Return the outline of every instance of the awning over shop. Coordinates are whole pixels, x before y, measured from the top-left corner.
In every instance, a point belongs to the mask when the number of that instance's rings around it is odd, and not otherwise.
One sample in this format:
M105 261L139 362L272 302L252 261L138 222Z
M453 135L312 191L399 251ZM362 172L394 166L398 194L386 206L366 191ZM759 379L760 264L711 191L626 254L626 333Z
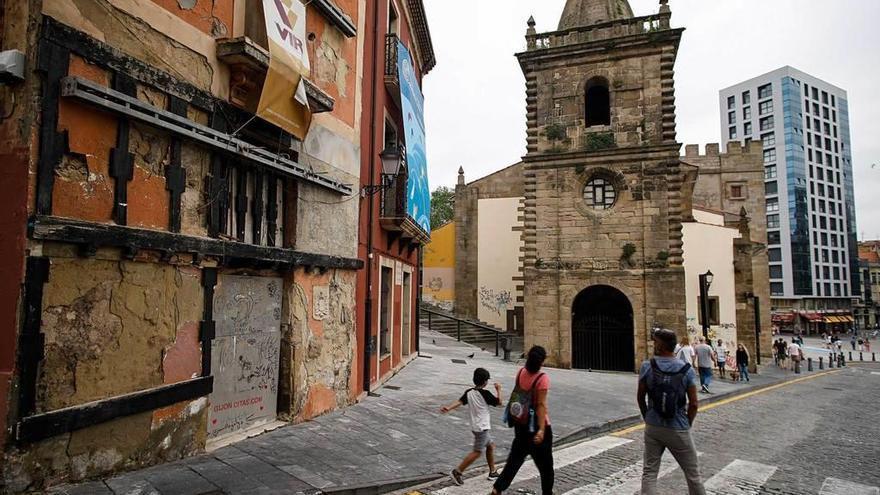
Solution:
M776 324L780 324L791 323L795 320L795 315L792 311L787 313L772 313L772 322Z
M825 322L825 318L821 313L815 312L801 312L800 315L804 318L813 323L820 323Z
M827 323L838 324L853 323L854 319L852 316L843 314L824 314L824 322Z

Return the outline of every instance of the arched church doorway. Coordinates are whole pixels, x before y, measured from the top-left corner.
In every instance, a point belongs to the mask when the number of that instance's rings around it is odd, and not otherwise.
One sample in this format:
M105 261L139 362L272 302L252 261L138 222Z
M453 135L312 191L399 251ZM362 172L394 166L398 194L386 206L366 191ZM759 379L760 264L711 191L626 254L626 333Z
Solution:
M598 285L583 290L575 299L572 310L572 368L617 371L634 371L634 337L633 308L627 297L620 291L610 286Z

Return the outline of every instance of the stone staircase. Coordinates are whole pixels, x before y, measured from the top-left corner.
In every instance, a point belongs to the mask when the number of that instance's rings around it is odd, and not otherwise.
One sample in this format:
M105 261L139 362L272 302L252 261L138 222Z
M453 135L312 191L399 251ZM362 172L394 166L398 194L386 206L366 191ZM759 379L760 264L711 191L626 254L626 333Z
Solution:
M456 316L433 308L427 308L440 314L430 314L426 311L421 311L421 317L420 324L423 329L429 329L457 339L460 331L460 340L490 352L494 352L496 343L496 336L503 337L509 335L504 331L482 322L466 320L458 321ZM512 359L517 359L523 351L523 337L516 335L512 335ZM499 350L502 354L501 348L499 343Z

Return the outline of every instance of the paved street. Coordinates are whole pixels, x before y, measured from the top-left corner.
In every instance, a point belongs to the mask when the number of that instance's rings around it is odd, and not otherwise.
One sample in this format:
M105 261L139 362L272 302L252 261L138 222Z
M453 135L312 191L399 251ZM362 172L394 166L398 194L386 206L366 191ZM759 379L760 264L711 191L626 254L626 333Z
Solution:
M428 333L422 339L422 357L413 362L378 391L378 397L370 397L359 404L304 424L285 427L191 459L125 474L103 481L56 489L56 493L121 494L201 494L208 493L247 494L256 493L275 494L329 492L359 486L386 486L404 479L436 475L457 464L472 442L466 411L461 410L449 415L438 414L442 405L455 400L470 386L473 368L486 367L509 395L518 365L495 358L493 348L485 352L442 335ZM633 399L636 383L635 375L628 373L592 373L576 370L547 370L552 382L552 420L559 439L568 437L572 440L603 433L637 421L638 411ZM713 387L716 397L770 384L792 375L770 366L748 384L718 381ZM505 458L512 437L509 429L499 428L501 413L499 409L494 412L495 438L499 446L498 458Z
M694 432L707 491L712 494L835 495L880 495L880 474L875 467L880 455L880 414L876 393L880 384L880 367L864 364L817 377L813 375L752 396L711 405L699 415ZM556 451L557 493L567 495L631 495L639 490L642 465L642 429L630 429L619 434L601 437ZM468 480L464 487L454 487L445 482L421 489L419 493L435 495L467 495L489 493L490 483L481 476ZM686 493L685 477L667 453L662 466L658 493L672 495ZM536 470L528 463L508 493L540 493Z

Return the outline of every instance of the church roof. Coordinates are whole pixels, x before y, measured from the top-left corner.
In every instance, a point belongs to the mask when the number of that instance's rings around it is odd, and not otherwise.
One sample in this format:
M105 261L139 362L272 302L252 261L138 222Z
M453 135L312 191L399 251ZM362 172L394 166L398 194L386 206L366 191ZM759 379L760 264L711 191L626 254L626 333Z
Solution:
M560 31L583 27L614 20L632 18L634 17L633 11L627 0L567 0L558 28Z

